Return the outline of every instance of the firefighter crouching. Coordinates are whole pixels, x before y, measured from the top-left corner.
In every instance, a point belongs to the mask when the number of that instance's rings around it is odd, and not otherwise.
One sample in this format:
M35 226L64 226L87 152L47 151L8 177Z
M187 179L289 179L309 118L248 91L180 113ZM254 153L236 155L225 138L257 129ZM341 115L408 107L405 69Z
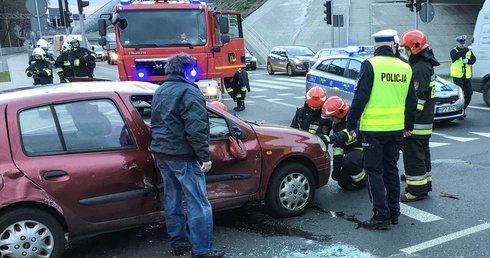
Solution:
M241 68L236 71L233 77L229 77L224 79L225 88L232 99L237 103L237 107L234 108L235 111L241 111L245 109L245 103L246 91L250 92L249 80L249 76L248 72Z
M55 62L56 72L58 75L60 79L60 83L64 83L69 82L67 78L70 77L74 77L73 69L70 62L68 58L69 54L70 48L69 44L66 42L62 45L61 53L58 57Z
M303 107L297 109L291 123L290 127L300 129L314 134L329 135L332 127L332 121L329 119L323 119L321 116L322 110L322 106L327 98L326 92L319 86L315 86L307 92L306 99Z
M346 116L349 111L349 105L337 96L332 96L326 100L322 107L322 118L329 118L333 123L333 134L329 136L327 135L322 135L322 140L327 144L333 144L333 166L332 179L338 182L339 186L344 190L353 191L360 190L364 188L366 184L365 175L366 175L363 169L363 158L362 141L359 133L353 138L346 129Z
M48 60L45 59L45 51L40 48L35 48L32 53L34 59L25 71L26 75L33 78L33 85L49 84L53 84L53 77L52 73L51 64Z

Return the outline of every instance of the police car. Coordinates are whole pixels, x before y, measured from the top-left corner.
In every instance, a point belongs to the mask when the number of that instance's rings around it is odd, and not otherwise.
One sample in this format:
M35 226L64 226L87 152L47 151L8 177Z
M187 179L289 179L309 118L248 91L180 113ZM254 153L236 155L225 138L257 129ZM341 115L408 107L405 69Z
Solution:
M346 47L343 54L321 57L318 60L310 69L306 76L306 92L314 86L320 86L326 90L328 96L338 96L350 103L353 98L355 81L359 73L363 61L373 54L361 56L359 53L365 53L366 47ZM436 79L435 108L434 120L438 122L441 121L451 121L454 119L462 117L464 112L464 101L463 92L460 87L453 83L445 80L437 75Z

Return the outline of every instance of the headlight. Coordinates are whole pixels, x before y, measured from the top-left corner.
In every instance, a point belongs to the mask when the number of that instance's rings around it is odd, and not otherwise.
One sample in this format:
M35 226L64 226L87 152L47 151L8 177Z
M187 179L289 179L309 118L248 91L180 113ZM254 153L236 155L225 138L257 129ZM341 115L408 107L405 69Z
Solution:
M464 93L461 87L457 87L459 88L459 98L464 98Z
M301 60L294 58L293 61L295 64L299 65L303 63Z
M110 54L111 58L111 59L116 60L118 59L118 54L116 53L112 53Z
M327 152L328 149L327 146L319 136L317 136L317 139L320 145L322 150L325 152Z
M208 86L204 88L203 91L205 93L208 95L212 95L213 96L218 94L218 88L214 86Z
M257 60L256 57L253 56L251 59L251 61L256 61Z

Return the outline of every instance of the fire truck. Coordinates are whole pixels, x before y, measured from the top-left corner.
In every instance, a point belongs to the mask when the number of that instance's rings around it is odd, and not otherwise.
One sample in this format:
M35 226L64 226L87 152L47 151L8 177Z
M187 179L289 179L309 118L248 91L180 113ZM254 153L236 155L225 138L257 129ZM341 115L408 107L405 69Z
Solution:
M212 100L216 99L220 100L224 87L223 78L232 77L238 69L245 66L245 51L241 19L239 11L217 10L211 6L198 0L178 1L163 0L143 1L121 0L114 8L114 12L106 17L101 16L98 23L100 39L98 44L106 45L107 26L109 21L114 27L118 57L117 63L120 81L144 81L158 83L164 82L166 78L164 68L169 56L183 52L188 53L196 59L197 82L207 99Z

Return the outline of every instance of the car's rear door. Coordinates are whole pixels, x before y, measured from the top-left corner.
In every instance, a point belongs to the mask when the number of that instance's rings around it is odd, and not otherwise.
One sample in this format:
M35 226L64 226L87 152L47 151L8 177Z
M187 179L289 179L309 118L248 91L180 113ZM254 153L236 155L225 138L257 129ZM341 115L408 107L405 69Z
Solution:
M12 144L12 153L16 166L36 184L50 195L55 203L60 206L65 213L74 214L84 220L92 223L109 221L123 218L139 216L161 209L161 202L157 199L155 186L158 180L147 144L142 138L141 129L136 128L127 109L123 106L119 97L115 94L101 98L83 98L83 94L79 94L77 100L60 100L50 101L48 106L44 103L30 103L26 109L22 104L10 104L7 109L7 117L9 121L10 140ZM81 115L89 111L93 113Z

